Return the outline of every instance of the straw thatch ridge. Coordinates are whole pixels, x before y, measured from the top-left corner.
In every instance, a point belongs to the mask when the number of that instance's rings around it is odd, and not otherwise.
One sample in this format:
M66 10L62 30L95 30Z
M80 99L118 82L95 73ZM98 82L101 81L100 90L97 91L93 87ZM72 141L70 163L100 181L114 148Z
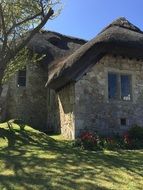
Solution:
M61 57L63 60L63 56L65 58L70 55L88 41L82 39L70 36L68 36L55 32L51 31L47 31L41 30L43 31L38 32L31 40L28 45L28 47L30 51L38 53L39 57L40 56L44 54L45 55L43 59L40 62L46 70L48 65L55 62L55 60L61 60Z
M88 71L88 69L92 67L98 60L102 58L105 54L110 53L114 53L125 56L129 56L139 58L143 58L143 32L137 27L132 24L127 20L125 18L121 17L112 23L99 33L95 38L90 41L86 43L78 49L71 55L64 60L60 61L55 64L50 66L49 69L49 76L47 84L50 88L57 90L61 88L67 84L71 82L75 82Z
M63 50L64 51L73 51L74 47L71 47L71 49L68 45L69 42L72 42L76 44L82 45L86 43L87 41L82 39L70 36L68 36L52 31L46 31L42 30L34 36L31 40L28 45L28 48L32 50L37 53L42 54L49 53L53 55L54 57L58 55L56 54L60 54L58 53Z

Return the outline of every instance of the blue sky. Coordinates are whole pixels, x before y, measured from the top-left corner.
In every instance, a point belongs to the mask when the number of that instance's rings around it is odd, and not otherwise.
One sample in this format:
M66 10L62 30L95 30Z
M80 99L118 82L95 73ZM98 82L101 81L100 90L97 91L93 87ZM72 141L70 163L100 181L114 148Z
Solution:
M143 31L143 0L87 0L62 0L63 4L63 9L61 13L57 18L53 20L48 22L46 25L46 29L49 30L55 31L68 35L79 37L85 39L90 39L94 37L108 24L117 18L122 16L125 17L131 22L142 29Z

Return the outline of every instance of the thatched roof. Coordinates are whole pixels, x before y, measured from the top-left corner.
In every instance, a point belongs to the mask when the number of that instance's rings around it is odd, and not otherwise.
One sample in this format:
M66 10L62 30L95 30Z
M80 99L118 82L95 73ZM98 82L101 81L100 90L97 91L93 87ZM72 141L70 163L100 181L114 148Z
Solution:
M109 54L114 53L125 56L129 56L139 58L143 58L143 32L137 27L132 24L127 20L124 18L119 18L109 25L103 30L93 39L90 41L86 43L65 59L61 61L58 61L54 64L49 67L49 78L47 84L47 86L56 90L60 89L61 88L68 83L77 81L82 75L86 73L89 68L90 68L100 59L106 54L111 53Z
M84 40L79 38L68 36L56 32L50 31L46 31L42 30L33 37L29 43L28 46L29 49L39 54L46 54L46 58L44 62L44 63L48 64L52 61L56 60L60 58L71 54L81 46L87 42L87 41Z

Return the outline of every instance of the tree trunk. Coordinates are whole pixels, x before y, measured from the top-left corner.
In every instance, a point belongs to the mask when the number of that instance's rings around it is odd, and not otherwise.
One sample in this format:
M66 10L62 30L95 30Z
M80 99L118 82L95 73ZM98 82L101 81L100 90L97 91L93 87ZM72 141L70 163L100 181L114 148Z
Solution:
M5 120L6 112L6 105L7 91L8 90L7 86L2 84L2 80L4 76L4 72L7 64L6 61L2 61L2 58L0 62L0 68L1 66L0 71L0 122L3 122Z

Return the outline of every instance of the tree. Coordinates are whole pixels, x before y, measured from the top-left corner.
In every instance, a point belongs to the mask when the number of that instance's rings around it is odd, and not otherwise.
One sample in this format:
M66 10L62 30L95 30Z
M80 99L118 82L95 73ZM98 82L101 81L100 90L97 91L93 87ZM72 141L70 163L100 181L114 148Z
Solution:
M21 53L27 45L28 43L34 36L46 23L49 19L55 17L54 10L59 10L61 9L56 7L60 5L60 0L0 0L0 95L2 91L2 80L6 69L11 62L12 61L16 59L16 57L21 55Z

